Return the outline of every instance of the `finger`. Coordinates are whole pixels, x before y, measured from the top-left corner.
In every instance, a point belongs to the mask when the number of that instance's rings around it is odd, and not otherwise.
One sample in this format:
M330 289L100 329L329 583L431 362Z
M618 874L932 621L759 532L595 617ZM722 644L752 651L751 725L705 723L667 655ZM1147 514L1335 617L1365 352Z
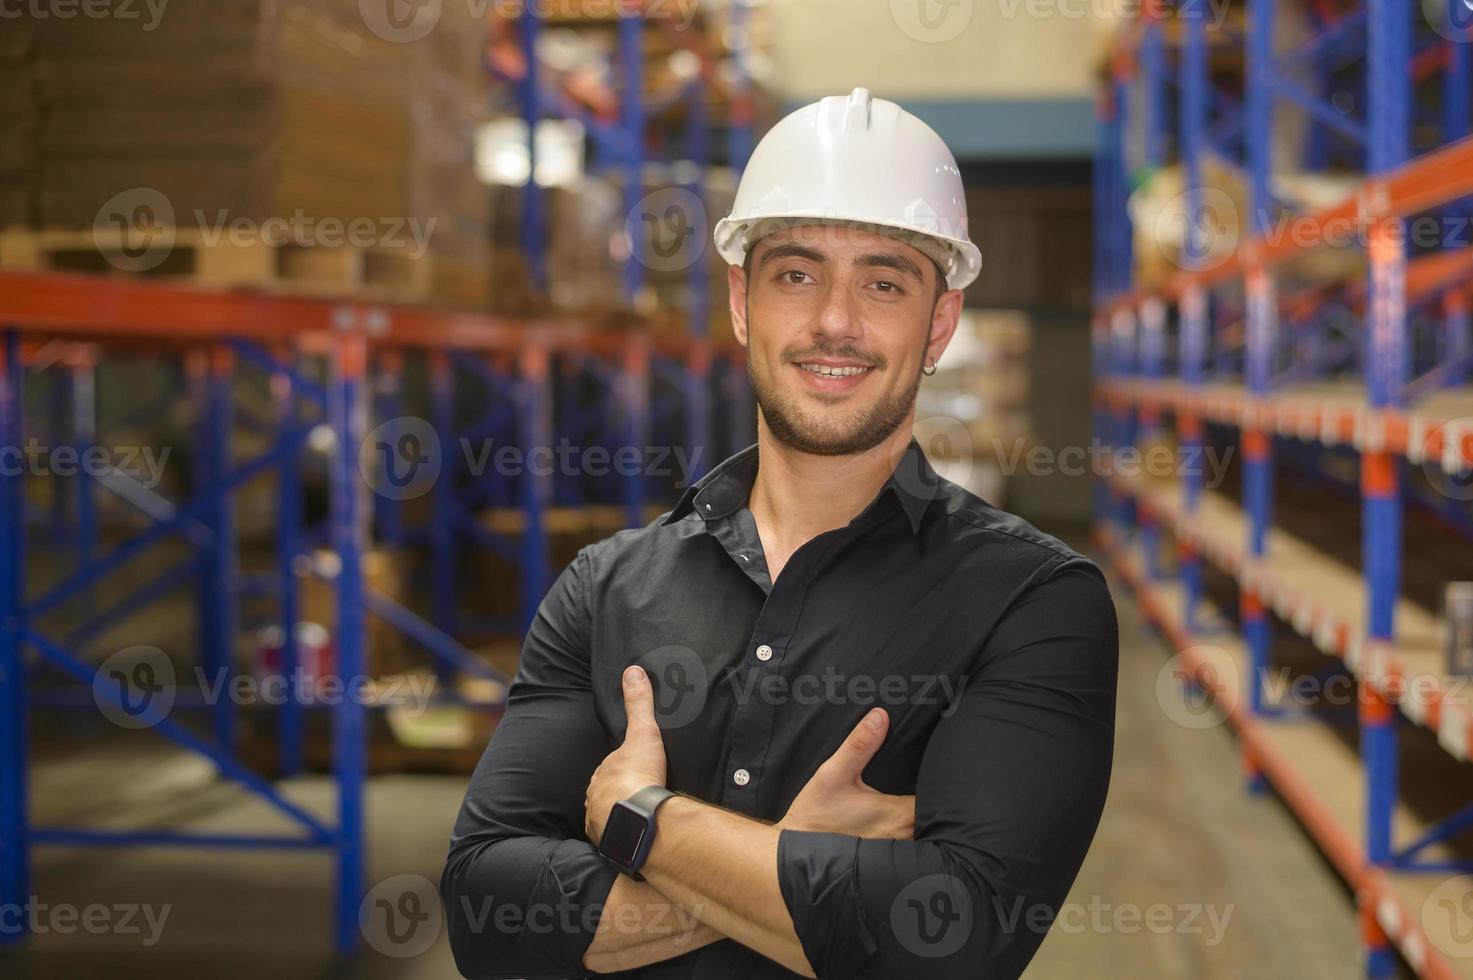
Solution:
M643 669L632 665L623 672L622 681L627 720L626 740L635 737L659 737L659 730L654 711L654 699L652 686Z
M888 715L884 709L876 707L870 710L851 731L842 744L820 769L825 776L845 782L858 782L861 774L884 740L888 724Z

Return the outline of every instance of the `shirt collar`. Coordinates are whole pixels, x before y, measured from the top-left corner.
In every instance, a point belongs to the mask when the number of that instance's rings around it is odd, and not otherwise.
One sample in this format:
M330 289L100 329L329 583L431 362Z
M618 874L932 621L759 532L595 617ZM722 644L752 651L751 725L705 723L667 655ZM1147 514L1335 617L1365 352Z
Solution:
M758 444L754 443L723 461L685 491L661 525L667 525L679 521L694 510L707 521L725 518L747 504L758 468ZM896 496L906 515L913 532L918 532L926 509L937 494L941 478L937 475L913 435L903 455L875 499L889 491Z

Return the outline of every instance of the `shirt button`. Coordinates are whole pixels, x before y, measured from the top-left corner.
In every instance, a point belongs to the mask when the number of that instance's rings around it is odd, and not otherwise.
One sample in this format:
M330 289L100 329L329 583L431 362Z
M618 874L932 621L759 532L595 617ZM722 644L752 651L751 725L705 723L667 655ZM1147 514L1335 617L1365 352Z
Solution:
M771 659L774 650L768 645L764 644L757 647L756 651L756 655L759 660L765 662Z
M744 768L735 771L733 775L734 783L738 786L746 786L750 780L750 773Z

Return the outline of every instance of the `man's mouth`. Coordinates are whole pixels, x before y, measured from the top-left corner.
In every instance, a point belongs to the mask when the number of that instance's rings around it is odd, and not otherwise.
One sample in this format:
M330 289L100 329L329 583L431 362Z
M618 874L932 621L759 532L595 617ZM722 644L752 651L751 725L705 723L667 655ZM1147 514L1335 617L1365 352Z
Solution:
M819 362L798 362L796 366L805 371L823 377L839 378L857 376L872 370L872 366L866 365L832 365Z

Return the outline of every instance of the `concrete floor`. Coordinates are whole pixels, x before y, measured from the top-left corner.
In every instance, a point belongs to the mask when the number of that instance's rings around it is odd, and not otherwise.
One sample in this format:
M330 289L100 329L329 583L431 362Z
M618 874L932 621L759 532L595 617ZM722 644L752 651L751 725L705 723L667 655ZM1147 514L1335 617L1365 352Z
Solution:
M1244 793L1234 741L1223 727L1195 732L1172 723L1155 700L1155 678L1166 657L1157 639L1144 632L1133 606L1118 586L1122 639L1122 672L1115 776L1105 819L1067 908L1027 974L1033 980L1088 977L1343 978L1358 974L1354 918L1346 891L1276 799ZM311 980L450 978L457 976L443 934L426 951L400 959L369 949L349 962L336 962L329 946L331 891L329 860L318 852L77 849L43 848L36 853L34 890L47 907L41 917L50 931L0 955L0 976L22 980L86 977ZM263 833L291 827L258 803L216 780L208 764L171 752L146 733L83 741L88 732L50 730L33 770L34 811L37 823L106 826L130 823ZM464 785L460 777L376 778L368 789L373 884L407 873L436 880ZM85 929L57 914L67 906L121 927L126 905L169 915L154 943L149 922L135 914L136 931ZM288 795L327 818L334 807L330 787L318 778L291 782Z

